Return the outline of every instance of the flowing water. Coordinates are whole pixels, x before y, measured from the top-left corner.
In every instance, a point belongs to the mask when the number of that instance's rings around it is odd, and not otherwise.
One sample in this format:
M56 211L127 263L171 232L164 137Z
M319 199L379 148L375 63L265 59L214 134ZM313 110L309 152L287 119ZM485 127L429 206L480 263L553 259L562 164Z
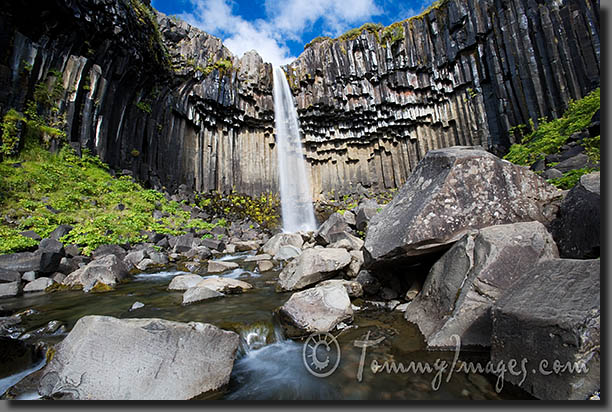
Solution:
M394 361L406 365L412 362L427 362L433 366L437 358L452 362L454 353L450 352L426 352L419 332L404 320L401 313L378 310L361 310L356 312L353 324L339 333L333 332L340 346L340 361L337 370L329 377L317 378L304 367L303 355L304 343L284 338L273 312L288 299L292 293L276 293L275 288L278 272L257 273L254 262L244 262L245 253L226 257L240 264L242 268L220 275L241 279L252 284L254 289L245 293L183 306L181 292L168 291L167 286L173 277L182 273L172 268L160 272L135 276L130 282L119 285L114 291L97 294L88 294L77 291L27 294L18 298L4 299L0 302L5 310L35 310L19 325L24 332L34 331L53 320L61 321L65 326L59 333L31 338L32 343L39 339L50 344L60 343L79 318L88 315L106 315L122 318L142 318L153 317L185 322L192 321L206 322L240 334L240 345L229 385L224 390L208 395L207 398L234 399L494 399L524 398L526 394L507 383L499 394L494 389L496 378L492 376L456 374L447 383L445 374L439 388L431 388L437 373L374 373L371 368L372 362ZM22 370L0 379L0 393L21 380L9 393L12 397L22 399L36 399L36 371L44 366L44 358L24 362ZM371 340L384 338L378 345L367 348L366 354L354 343L367 337ZM486 361L486 353L461 353L461 359ZM144 307L133 311L129 310L135 301L144 302ZM362 381L357 379L362 364ZM357 299L354 304L362 306L363 302Z
M312 195L302 148L297 113L289 85L284 72L281 68L277 67L273 71L274 83L274 100L276 135L282 218L284 231L294 233L300 231L316 231L316 224L312 200Z

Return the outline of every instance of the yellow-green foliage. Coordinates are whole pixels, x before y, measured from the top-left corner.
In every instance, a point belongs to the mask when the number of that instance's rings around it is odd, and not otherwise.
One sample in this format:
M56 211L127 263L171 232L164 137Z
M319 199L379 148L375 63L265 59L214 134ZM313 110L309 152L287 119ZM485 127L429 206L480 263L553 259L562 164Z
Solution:
M573 133L581 131L589 126L592 116L600 107L600 89L598 88L590 93L582 99L570 102L569 107L561 118L549 121L542 121L538 128L525 136L521 144L513 144L504 159L520 165L530 166L547 155L558 153L562 147ZM563 189L569 189L577 183L582 175L589 173L598 169L588 168L573 170L564 173L562 177L557 179L550 179L549 182ZM592 138L585 138L582 143L590 160L596 163L600 162L600 135ZM528 127L522 124L521 126L513 129L521 133Z
M381 33L380 38L380 42L384 48L387 44L391 45L391 46L400 41L405 39L405 30L402 22L392 23L390 26L384 28Z
M169 68L171 67L170 58L162 38L156 16L152 9L140 0L129 0L129 5L135 13L140 30L144 33L148 33L148 49L157 64L162 67Z
M13 109L10 109L5 115L1 126L2 130L0 150L0 155L9 156L16 154L18 150L19 141L18 130L18 123L25 120L24 116Z
M223 214L226 218L231 220L244 219L250 219L267 228L276 228L279 222L280 200L276 194L266 193L262 194L258 197L253 197L233 191L229 194L223 194L215 191L208 195L203 195L199 197L198 202L199 206L210 213Z
M570 102L568 109L560 118L549 121L542 121L537 129L526 135L521 143L512 145L509 152L504 158L516 164L529 166L549 154L556 154L572 134L587 128L593 115L600 107L600 89L597 88L582 99ZM595 138L585 142L592 158L599 158L599 139Z
M96 157L85 153L80 158L68 147L63 148L56 156L38 146L23 151L18 159L6 160L0 163L0 208L3 212L2 217L6 216L18 222L15 226L0 219L0 254L26 250L37 243L18 234L22 230L34 230L40 237L45 237L60 224L70 224L75 228L61 240L67 244L73 243L81 246L86 255L102 244L136 243L145 240L139 231L144 230L176 235L184 233L191 227L208 230L216 225L196 219L191 219L190 213L182 210L179 203L167 200L161 193L143 188L128 177L115 178L111 176L106 165ZM156 208L166 216L159 221L153 220L153 212ZM120 203L126 206L121 210L116 206ZM13 165L18 160L20 167Z
M374 23L364 23L361 27L350 30L340 36L336 40L340 41L353 40L361 35L363 31L373 34L378 38L378 32L383 28L382 24Z
M220 76L224 76L226 74L231 72L233 68L233 64L232 60L228 59L220 59L213 63L209 61L206 67L196 66L194 59L188 59L187 64L195 69L195 70L200 72L207 76L215 70L219 71Z

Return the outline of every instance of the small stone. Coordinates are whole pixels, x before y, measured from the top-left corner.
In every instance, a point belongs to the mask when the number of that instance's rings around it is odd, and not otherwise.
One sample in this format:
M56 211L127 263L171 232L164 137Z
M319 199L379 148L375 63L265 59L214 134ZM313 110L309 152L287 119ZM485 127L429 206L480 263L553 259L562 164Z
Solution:
M129 310L132 311L139 309L145 306L144 304L138 301L134 303Z

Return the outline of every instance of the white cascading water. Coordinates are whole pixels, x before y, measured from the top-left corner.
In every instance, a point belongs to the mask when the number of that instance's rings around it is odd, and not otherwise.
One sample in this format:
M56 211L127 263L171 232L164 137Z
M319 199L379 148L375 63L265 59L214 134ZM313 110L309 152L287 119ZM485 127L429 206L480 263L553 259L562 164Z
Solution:
M276 67L273 74L274 80L274 98L276 137L278 159L281 203L283 226L283 231L291 233L302 231L313 231L317 229L314 213L311 191L302 149L297 113L289 85L284 72L280 67Z

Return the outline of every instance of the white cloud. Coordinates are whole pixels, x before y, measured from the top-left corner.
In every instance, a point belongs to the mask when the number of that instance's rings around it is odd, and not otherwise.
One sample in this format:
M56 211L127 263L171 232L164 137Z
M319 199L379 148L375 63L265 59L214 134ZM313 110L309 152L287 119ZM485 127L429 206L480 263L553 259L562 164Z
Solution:
M370 17L382 13L373 0L351 0L349 5L346 1L324 0L266 0L265 6L268 20L248 21L234 13L231 0L189 0L195 8L193 12L180 16L189 23L223 39L225 45L237 56L241 56L244 52L254 49L267 61L277 65L286 64L295 59L286 45L286 40L303 41L302 34L320 20L324 32L334 35L338 35L357 22L369 19Z

